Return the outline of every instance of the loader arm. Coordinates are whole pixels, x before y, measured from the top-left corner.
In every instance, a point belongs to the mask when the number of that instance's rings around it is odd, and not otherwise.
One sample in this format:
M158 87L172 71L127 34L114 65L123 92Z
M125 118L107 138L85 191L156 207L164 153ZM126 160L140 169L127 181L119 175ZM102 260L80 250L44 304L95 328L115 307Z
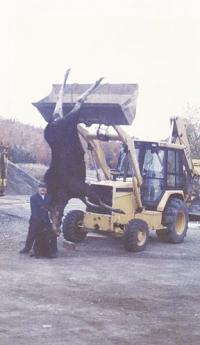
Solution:
M89 131L85 128L84 128L80 125L78 125L78 131L79 133L87 143L91 145L97 161L103 172L105 176L106 180L110 180L111 176L109 167L108 166L106 161L104 152L101 144L99 140L92 138Z
M138 208L138 209L142 209L143 207L141 199L141 194L142 178L137 160L135 147L133 139L119 126L113 126L122 142L128 147L129 160L130 160L132 167L134 176L133 177L133 189L135 196L136 201Z

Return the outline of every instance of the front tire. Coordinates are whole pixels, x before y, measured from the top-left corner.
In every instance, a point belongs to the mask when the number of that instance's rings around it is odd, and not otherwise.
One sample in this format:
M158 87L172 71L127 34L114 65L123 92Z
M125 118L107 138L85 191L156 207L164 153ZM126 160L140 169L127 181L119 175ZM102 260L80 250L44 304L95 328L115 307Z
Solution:
M164 211L163 216L163 224L167 228L163 230L157 230L157 234L159 239L166 241L164 242L177 243L181 243L183 242L187 232L189 216L188 215L188 210L186 204L182 200L175 198L169 201Z
M144 250L148 241L149 237L149 231L147 223L144 221L139 219L130 220L126 227L124 235L124 245L126 250L128 251L135 252L139 252Z
M63 235L66 240L73 242L80 242L84 240L87 234L87 233L84 228L83 223L84 212L79 210L72 210L74 211L70 211L65 217L63 223Z

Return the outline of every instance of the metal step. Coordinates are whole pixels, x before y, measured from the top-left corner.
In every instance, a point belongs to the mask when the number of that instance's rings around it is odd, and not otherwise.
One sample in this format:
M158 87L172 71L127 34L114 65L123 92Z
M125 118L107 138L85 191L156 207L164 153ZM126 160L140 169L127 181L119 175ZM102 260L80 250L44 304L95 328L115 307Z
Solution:
M199 203L195 202L195 204L191 205L191 207L189 209L189 220L192 221L200 221L200 201Z

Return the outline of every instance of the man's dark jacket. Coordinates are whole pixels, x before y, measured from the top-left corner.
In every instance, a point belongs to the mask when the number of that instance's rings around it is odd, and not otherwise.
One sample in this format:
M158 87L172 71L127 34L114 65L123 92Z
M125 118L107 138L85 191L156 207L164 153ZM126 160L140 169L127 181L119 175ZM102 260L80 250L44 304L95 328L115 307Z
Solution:
M30 223L41 223L49 225L48 224L50 223L48 214L48 210L47 208L49 204L49 198L47 194L46 194L43 199L42 197L39 193L35 193L37 194L32 195L30 199L31 212Z
M30 197L31 214L29 222L29 229L28 234L26 239L25 250L28 251L31 249L36 238L36 236L44 230L44 228L49 229L51 229L51 224L48 216L48 212L47 207L49 204L49 199L48 195L45 195L44 198L38 193L35 194Z

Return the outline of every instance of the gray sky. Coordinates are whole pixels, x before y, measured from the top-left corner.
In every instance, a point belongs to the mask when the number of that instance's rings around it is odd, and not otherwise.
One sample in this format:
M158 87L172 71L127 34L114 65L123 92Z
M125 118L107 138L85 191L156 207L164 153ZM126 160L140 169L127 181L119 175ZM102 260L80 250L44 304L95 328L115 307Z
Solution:
M0 40L1 44L0 71L0 92L1 96L0 109L0 116L16 118L21 121L39 126L46 125L40 115L31 104L49 94L52 84L62 82L66 68L71 67L69 82L91 83L102 75L107 83L116 82L139 83L139 91L137 113L132 132L139 137L165 138L169 130L169 117L173 115L182 115L187 105L200 105L200 2L196 0L86 0L9 0L0 2L1 8L0 15Z

